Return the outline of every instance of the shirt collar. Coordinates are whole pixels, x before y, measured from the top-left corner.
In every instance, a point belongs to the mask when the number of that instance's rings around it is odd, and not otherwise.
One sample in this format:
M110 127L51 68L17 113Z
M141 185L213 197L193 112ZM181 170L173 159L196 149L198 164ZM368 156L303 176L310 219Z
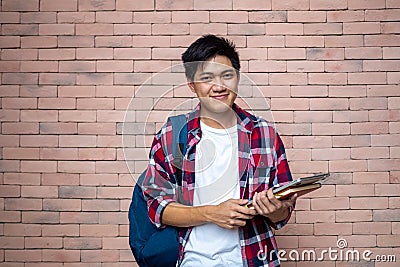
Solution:
M237 115L238 129L247 133L251 133L253 131L254 127L254 121L258 119L253 115L244 110L234 103L232 107L232 108ZM188 132L193 134L195 135L201 131L200 128L200 111L201 107L200 102L195 108L195 109L190 112L188 116Z

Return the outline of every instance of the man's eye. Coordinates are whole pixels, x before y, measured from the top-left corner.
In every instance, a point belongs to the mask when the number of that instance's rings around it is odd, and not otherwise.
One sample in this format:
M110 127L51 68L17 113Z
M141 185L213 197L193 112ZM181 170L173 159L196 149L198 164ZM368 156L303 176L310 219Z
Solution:
M204 76L199 79L204 82L208 82L212 80L212 77L208 76Z
M231 73L227 73L223 75L224 79L231 79L235 76Z

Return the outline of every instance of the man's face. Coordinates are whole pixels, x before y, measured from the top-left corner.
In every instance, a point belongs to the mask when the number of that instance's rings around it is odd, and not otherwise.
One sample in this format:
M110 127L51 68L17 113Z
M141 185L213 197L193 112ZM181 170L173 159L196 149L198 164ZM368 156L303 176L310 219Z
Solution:
M225 56L218 55L207 61L201 67L200 65L194 77L194 81L189 82L189 86L192 91L196 93L200 101L203 110L212 113L222 113L228 111L232 106L236 98L239 80L238 74L232 66L231 60Z

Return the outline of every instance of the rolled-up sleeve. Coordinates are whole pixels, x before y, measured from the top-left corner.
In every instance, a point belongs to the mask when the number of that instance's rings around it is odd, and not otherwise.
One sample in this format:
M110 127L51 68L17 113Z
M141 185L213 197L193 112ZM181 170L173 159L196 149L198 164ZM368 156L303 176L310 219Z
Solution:
M287 161L284 145L279 135L277 134L276 133L275 144L275 149L277 153L277 159L275 171L276 173L272 174L271 172L271 177L277 177L278 183L279 185L283 185L293 180L292 179L292 178L288 162ZM286 225L290 219L292 213L294 209L294 207L290 207L288 216L283 220L278 222L274 223L270 220L270 225L275 229L279 229Z
M164 153L162 141L162 135L167 134L165 131L166 127L164 126L162 130L155 136L151 149L149 157L149 162L143 184L143 193L145 198L147 199L148 213L149 218L154 225L159 228L163 227L162 222L162 215L164 210L169 203L176 201L176 188L172 165L166 161L166 157Z

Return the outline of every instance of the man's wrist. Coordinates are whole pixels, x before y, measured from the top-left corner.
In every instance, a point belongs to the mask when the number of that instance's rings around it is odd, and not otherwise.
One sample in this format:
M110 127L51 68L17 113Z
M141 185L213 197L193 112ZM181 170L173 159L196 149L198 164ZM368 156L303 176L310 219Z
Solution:
M274 223L276 223L285 220L289 215L289 208L286 208L279 211L278 211L273 215L267 217Z

